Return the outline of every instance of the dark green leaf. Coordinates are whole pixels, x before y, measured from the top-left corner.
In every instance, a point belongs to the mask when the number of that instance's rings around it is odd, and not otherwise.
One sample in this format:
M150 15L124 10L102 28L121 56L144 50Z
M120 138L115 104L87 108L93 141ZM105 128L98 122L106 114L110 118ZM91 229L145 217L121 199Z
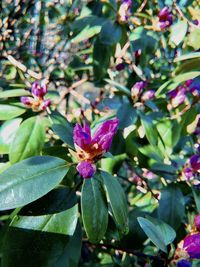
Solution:
M96 174L95 176L89 179L85 179L83 185L82 190L81 205L83 222L86 233L90 241L96 243L94 242L99 242L103 237L106 231L108 222L108 210L105 201L105 195L104 195L102 186L100 182L96 177Z
M78 205L75 205L75 206L67 210L58 213L45 215L37 216L20 216L16 215L13 219L10 225L12 227L29 230L37 230L37 231L53 233L73 236L77 224L78 218Z
M169 225L158 219L153 218L149 216L148 215L147 219L140 217L138 217L138 221L140 225L146 234L155 245L160 249L165 252L167 252L167 250L166 246L171 243L175 239L176 235L175 231Z
M159 218L161 219L170 225L175 229L178 229L181 223L181 222L185 215L184 197L180 189L175 185L171 184L163 190L161 192L161 198L159 202L158 213Z
M100 40L102 44L109 45L113 45L120 41L122 33L122 31L120 25L117 24L110 21L104 23L101 29L100 36Z
M33 157L22 161L12 166L2 173L0 175L0 210L10 209L23 206L41 197L47 193L59 184L68 171L67 162L61 159L55 157L45 156L40 157Z
M106 192L107 199L111 207L114 219L117 225L122 233L127 233L128 231L128 222L127 203L126 198L123 190L117 179L117 177L114 177L110 174L106 172L102 171L101 170L101 175L103 178L104 183Z
M13 164L27 158L32 156L39 155L42 148L44 144L45 138L45 123L44 123L42 118L38 116L34 117L29 118L22 123L17 131L14 139L12 143L11 143L9 156L11 164L12 163Z

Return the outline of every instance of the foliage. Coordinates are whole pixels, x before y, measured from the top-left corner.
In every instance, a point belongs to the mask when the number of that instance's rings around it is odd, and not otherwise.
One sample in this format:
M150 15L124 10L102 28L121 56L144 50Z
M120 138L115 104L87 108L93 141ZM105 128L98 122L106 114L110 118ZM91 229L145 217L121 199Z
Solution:
M95 1L19 0L13 1L3 0L0 5L0 24L1 28L0 43L0 143L1 162L0 167L0 267L56 267L147 266L200 266L200 234L196 216L200 211L200 107L199 103L200 95L200 14L199 1L167 1L93 0Z

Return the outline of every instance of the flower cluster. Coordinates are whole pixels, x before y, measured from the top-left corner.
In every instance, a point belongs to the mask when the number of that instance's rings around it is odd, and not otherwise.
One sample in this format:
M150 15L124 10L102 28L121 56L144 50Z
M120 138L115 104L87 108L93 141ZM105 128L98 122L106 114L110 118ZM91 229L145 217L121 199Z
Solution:
M199 233L200 227L200 214L197 214L195 218L194 223L196 230L196 232L192 232L185 237L179 244L175 254L175 260L178 260L177 265L179 267L191 266L190 262L188 261L191 259L200 259L200 231Z
M137 102L140 98L141 102L145 102L145 101L153 99L155 96L155 91L153 90L149 90L145 92L143 92L144 88L147 86L147 82L143 81L139 81L141 82L136 82L131 89L131 97L133 101L133 102Z
M171 12L169 8L167 7L165 7L159 12L158 17L159 21L158 26L161 30L170 27L173 22L173 17Z
M47 88L46 85L40 85L36 82L35 81L32 85L31 90L32 97L30 97L24 96L20 99L23 104L30 108L32 108L33 111L40 111L44 110L48 107L49 107L51 103L50 99L45 99L44 96L45 96L47 92Z
M118 15L118 19L119 23L125 23L129 20L128 19L131 14L130 9L132 4L132 0L122 0L122 2L119 8Z
M104 122L97 128L93 135L91 134L91 130L88 124L86 123L83 124L83 128L79 123L75 125L73 133L73 138L75 146L77 159L78 159L79 163L77 166L77 170L83 178L91 178L95 172L96 169L94 164L96 160L100 158L104 153L108 151L111 145L113 137L116 133L119 122L119 119L113 119Z
M187 93L191 93L195 96L199 96L199 88L193 85L193 80L187 80L183 85L179 86L175 89L170 91L168 94L168 96L171 102L172 107L175 108L177 107L185 101L187 96Z
M183 170L183 175L187 180L197 177L200 173L200 155L196 155L198 154L191 156L190 159L186 163Z

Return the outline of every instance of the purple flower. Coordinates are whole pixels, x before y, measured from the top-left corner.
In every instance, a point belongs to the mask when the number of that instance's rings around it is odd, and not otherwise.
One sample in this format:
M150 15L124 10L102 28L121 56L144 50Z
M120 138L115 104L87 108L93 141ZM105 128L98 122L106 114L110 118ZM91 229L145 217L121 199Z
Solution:
M193 170L191 168L187 167L183 170L183 171L185 178L188 180L192 179L194 176Z
M194 221L195 226L199 232L200 230L200 214L198 214L197 216L196 214Z
M179 87L169 92L168 95L171 100L172 107L174 107L174 108L178 106L184 102L186 98L186 89L182 86Z
M169 8L168 7L164 7L159 13L158 15L159 21L158 26L159 24L160 29L164 29L170 26L173 22L173 17L171 12Z
M91 135L91 131L89 125L86 123L84 123L83 128L80 124L76 124L73 131L73 138L75 145L75 146L77 153L77 157L80 162L87 162L87 164L83 165L82 164L78 163L77 169L83 177L87 175L85 175L87 167L88 167L88 172L91 173L92 171L91 163L101 157L104 153L108 151L111 145L113 137L116 133L119 122L119 120L117 119L113 119L104 122L97 128L93 135ZM84 166L84 176L82 174L81 170L82 166Z
M44 99L44 97L47 91L47 89L46 85L41 86L36 82L35 81L32 85L31 90L32 97L25 97L25 96L20 98L20 101L25 105L31 108L32 108L32 110L37 112L40 111L47 109L51 104L51 103L50 99Z
M192 21L194 25L199 25L199 21L196 19Z
M139 98L139 97L141 94L144 88L146 87L147 83L148 82L141 81L140 82L136 82L131 89L131 96L134 102L136 102Z
M193 171L197 172L200 171L200 155L194 155L190 157L190 164L193 170Z
M196 233L194 234L190 234L186 236L183 242L183 248L187 253L191 259L200 259L200 233Z
M85 179L90 178L94 175L95 171L95 166L89 162L87 161L83 161L79 163L76 168L80 175Z
M185 259L181 259L183 260L178 261L177 266L178 267L191 267L191 263Z
M47 92L47 88L46 85L41 86L36 82L35 81L32 85L31 89L32 95L37 96L35 97L43 98Z
M20 99L21 102L25 105L30 106L32 103L32 98L30 97L22 96Z
M155 96L155 91L153 90L149 90L145 92L142 94L141 100L144 102L148 100L150 100L154 98Z

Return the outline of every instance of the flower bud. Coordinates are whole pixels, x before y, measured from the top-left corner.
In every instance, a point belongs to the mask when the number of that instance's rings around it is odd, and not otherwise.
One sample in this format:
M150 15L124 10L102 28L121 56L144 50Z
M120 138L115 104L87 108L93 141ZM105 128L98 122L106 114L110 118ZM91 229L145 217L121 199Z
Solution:
M147 82L141 81L140 82L136 82L131 89L131 96L134 102L136 102L139 98L143 90L147 84Z
M79 163L76 168L80 175L85 179L91 178L94 174L96 170L95 166L89 162L87 161L83 161Z
M150 100L154 98L155 96L155 91L151 90L149 90L145 92L142 94L141 100L144 102L148 100Z

